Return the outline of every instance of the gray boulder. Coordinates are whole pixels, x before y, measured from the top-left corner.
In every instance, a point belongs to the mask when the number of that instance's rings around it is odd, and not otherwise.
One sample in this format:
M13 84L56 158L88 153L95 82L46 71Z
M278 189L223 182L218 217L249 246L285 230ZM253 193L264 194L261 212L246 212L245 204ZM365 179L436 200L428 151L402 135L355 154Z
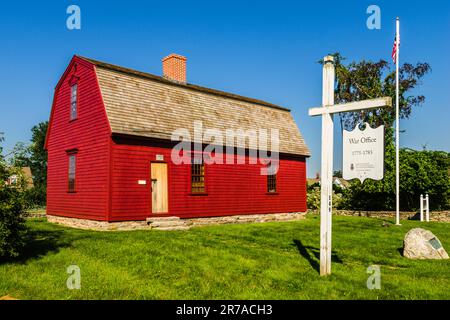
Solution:
M405 236L404 240L403 255L408 258L413 259L449 259L449 256L443 247L441 243L437 237L431 232L427 230L420 228L414 228L409 231Z

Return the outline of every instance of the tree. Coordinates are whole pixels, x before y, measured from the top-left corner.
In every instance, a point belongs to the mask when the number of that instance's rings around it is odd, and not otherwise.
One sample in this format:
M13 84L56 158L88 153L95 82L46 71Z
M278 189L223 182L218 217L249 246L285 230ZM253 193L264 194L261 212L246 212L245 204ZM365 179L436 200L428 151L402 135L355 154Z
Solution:
M401 178L402 178L401 199L404 207L415 209L419 209L419 200L420 194L429 194L430 200L430 209L446 209L449 205L448 201L450 194L450 178L449 174L450 166L450 153L439 151L429 151L425 150L419 151L404 148L401 152L402 162L400 166Z
M364 60L360 62L352 62L346 66L343 63L344 59L340 53L334 53L336 73L335 99L336 103L343 103L375 98L384 96L388 96L392 97L394 104L391 108L380 108L365 110L358 112L348 112L340 114L341 123L342 127L348 130L352 130L359 122L368 122L372 127L376 127L382 124L391 129L395 120L395 71L387 61L383 60L376 62L368 61ZM425 101L424 95L415 95L410 92L420 85L423 77L432 70L428 63L419 63L415 65L408 63L403 64L399 69L399 103L400 117L405 120L410 116L414 107L421 106Z
M377 210L394 209L395 205L395 153L393 124L395 120L395 71L387 61L381 60L376 62L368 61L352 62L347 65L343 64L344 59L339 52L334 55L336 70L335 97L336 103L344 103L386 96L390 96L394 102L393 107L371 109L358 112L350 112L339 114L342 129L353 130L358 123L366 122L372 127L385 126L385 176L381 181L367 180L362 184L355 179L344 195L347 201L343 201L355 209ZM399 69L399 103L400 117L407 120L415 107L422 106L426 98L422 95L415 95L410 93L419 86L423 77L432 70L428 63L418 63L414 65L405 62ZM402 196L408 194L408 198L413 196L402 178L400 187ZM401 208L411 208L412 202L401 202ZM400 154L401 163L403 164L404 151Z
M33 188L26 190L26 196L29 206L41 206L45 205L46 201L47 154L47 153L44 149L45 140L48 127L48 121L42 122L34 126L31 130L32 134L31 142L28 146L21 142L17 142L12 151L8 154L9 164L15 167L30 167L33 177Z
M3 132L0 132L0 177L4 177L6 174L5 169L6 171L6 165L4 165L3 160L4 162L3 155L3 148L1 144L4 140L4 136Z
M30 152L29 148L25 143L21 142L17 142L13 148L9 155L10 161L9 161L11 165L18 167L29 167L30 165Z
M46 188L47 170L47 153L44 149L45 140L48 127L48 121L40 123L36 125L31 129L32 133L31 144L29 147L30 157L30 166L33 174L33 178L35 186Z
M340 170L334 170L333 173L333 177L343 178L342 177L342 171Z
M450 178L449 174L450 166L450 154L442 151L431 151L423 150L419 151L408 149L401 149L400 154L401 159L400 166L400 175L401 179L400 192L401 208L408 210L417 210L420 205L420 194L424 194L428 193L430 197L430 209L437 210L449 209L450 205L449 201L450 193ZM386 183L367 180L362 185L358 180L353 182L348 192L344 193L345 203L353 209L372 210L389 210L393 208L395 204L395 195L390 186L395 184L395 177L394 170L390 169L385 175ZM379 186L388 187L384 189Z
M7 164L2 152L2 148L0 145L0 257L8 257L17 256L21 248L24 246L25 242L26 229L23 216L25 209L24 191L27 183L22 175L20 168L13 167ZM19 178L18 183L12 186L6 184L7 179L15 173ZM0 135L0 144L3 140L3 135Z

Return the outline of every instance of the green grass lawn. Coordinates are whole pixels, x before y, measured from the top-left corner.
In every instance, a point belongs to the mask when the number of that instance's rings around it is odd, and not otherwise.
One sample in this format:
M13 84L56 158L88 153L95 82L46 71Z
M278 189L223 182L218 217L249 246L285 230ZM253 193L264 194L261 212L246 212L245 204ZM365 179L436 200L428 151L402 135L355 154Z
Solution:
M426 227L438 236L445 248L450 250L450 225L445 223L404 221L402 227L395 227L390 220L388 227L383 226L383 220L357 217L333 217L333 253L332 276L320 277L318 273L319 239L319 220L317 216L310 215L304 221L212 226L194 228L188 231L151 231L101 232L72 229L51 224L42 219L32 219L28 221L30 230L28 246L22 257L13 261L0 261L0 296L8 295L21 299L450 299L450 260L422 261L409 260L400 256L404 234L413 227ZM81 290L69 290L66 285L68 265L77 264L81 270ZM381 290L367 290L368 266L377 264L381 269Z

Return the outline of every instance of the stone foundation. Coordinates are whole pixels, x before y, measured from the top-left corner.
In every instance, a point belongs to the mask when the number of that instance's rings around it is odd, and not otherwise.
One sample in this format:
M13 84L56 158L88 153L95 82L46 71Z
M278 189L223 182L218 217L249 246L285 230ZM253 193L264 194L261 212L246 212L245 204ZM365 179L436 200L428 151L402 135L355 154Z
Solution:
M187 230L193 227L224 224L251 223L277 221L288 221L301 220L305 218L306 212L301 213L296 213L257 214L253 215L239 215L216 217L188 218L182 219L174 216L149 218L145 221L134 221L112 222L73 218L47 215L47 221L75 228L103 231L116 231L139 230L148 230L152 229L159 230Z
M75 228L84 229L103 231L126 230L131 230L148 229L147 221L132 221L116 222L98 221L86 219L82 219L66 217L47 215L47 221L58 224Z

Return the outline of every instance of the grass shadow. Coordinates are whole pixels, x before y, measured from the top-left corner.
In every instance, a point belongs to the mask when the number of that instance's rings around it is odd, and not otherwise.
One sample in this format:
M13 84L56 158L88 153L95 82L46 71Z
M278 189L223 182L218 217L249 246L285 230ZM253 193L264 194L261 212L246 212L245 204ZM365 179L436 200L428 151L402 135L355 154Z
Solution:
M0 264L15 263L25 263L31 259L37 259L46 255L51 252L56 253L62 248L69 247L70 243L66 240L63 240L64 230L31 230L29 229L26 236L24 248L21 249L19 256L15 257L0 257Z
M320 249L317 248L312 246L305 246L300 240L296 239L293 240L293 244L297 247L299 254L303 257L309 262L313 269L317 271L319 274L320 270ZM332 250L332 262L340 263L344 263L343 262Z
M411 220L420 221L420 211L417 211L414 216L412 216L408 217L408 220Z

